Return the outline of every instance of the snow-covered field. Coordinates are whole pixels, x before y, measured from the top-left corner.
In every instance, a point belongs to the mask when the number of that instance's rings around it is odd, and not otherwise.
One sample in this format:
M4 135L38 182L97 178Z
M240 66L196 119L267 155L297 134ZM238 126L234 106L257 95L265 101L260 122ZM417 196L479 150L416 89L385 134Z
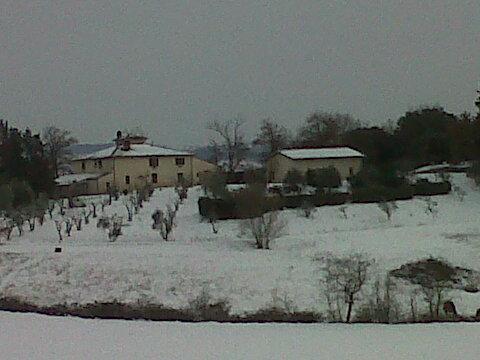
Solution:
M363 325L315 324L309 325L279 324L237 324L156 322L115 320L89 320L65 317L50 317L41 315L4 313L0 312L0 358L5 359L49 359L153 359L210 360L263 359L339 359L372 360L376 359L407 360L417 359L448 360L454 359L471 360L478 359L480 331L479 324L384 325Z
M480 226L478 219L480 212L480 192L464 174L452 174L453 183L466 193L462 201L457 193L431 198L438 203L438 214L434 216L426 211L426 202L419 198L400 202L390 222L376 204L356 204L347 206L345 217L338 206L319 208L309 220L294 210L282 211L281 216L288 224L283 236L273 242L269 251L258 250L253 246L254 241L246 235L240 235L239 221L224 221L219 223L219 233L214 235L208 222L202 222L198 214L197 201L201 193L200 187L190 189L188 199L180 207L173 235L175 241L165 242L152 227L151 213L157 208L162 208L176 197L172 188L158 191L128 226L123 228L124 235L115 242L110 242L103 230L97 229L95 218L80 232L75 230L63 243L63 252L59 254L52 253L58 242L54 223L50 220L30 234L28 230L19 238L15 229L11 241L0 247L0 297L12 297L41 306L61 304L86 304L94 302L154 303L176 308L184 308L203 291L207 291L214 300L226 300L231 306L231 313L238 314L256 311L263 308L288 304L298 310L325 311L326 307L320 279L319 264L313 259L328 252L336 254L364 253L375 260L373 279L381 276L407 262L430 256L440 257L456 265L480 271ZM472 316L480 305L480 294L470 294L460 291L453 291L449 294L461 314ZM126 218L126 211L121 200L106 209L109 214L118 213ZM403 289L401 295L406 296L408 289Z

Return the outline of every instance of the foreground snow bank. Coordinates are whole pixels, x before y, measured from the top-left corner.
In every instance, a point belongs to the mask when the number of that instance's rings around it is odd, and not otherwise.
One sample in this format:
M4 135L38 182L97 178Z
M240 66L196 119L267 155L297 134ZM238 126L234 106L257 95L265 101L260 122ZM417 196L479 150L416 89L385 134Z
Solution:
M2 358L9 359L220 359L357 359L433 359L437 360L459 358L463 360L478 359L480 326L475 324L386 325L280 325L276 324L258 325L241 325L206 323L197 324L112 320L88 320L64 317L51 317L39 315L4 313L0 312L0 346Z

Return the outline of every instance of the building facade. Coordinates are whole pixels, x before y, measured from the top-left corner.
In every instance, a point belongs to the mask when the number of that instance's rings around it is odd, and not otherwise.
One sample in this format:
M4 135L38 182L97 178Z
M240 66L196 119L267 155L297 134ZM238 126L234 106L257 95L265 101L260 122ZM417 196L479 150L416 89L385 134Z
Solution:
M132 191L147 185L155 187L175 186L182 183L189 185L198 184L202 174L208 172L214 172L217 166L195 157L193 153L160 147L146 143L146 138L138 136L134 137L128 136L123 138L119 132L114 146L72 160L71 165L74 174L64 176L56 180L58 186L63 188L63 193L74 189L79 189L86 194L95 194L108 193L113 187L119 191Z
M339 173L342 181L353 175L357 174L362 168L364 155L356 150L346 147L337 147L335 148L296 149L282 150L270 157L267 162L267 168L268 180L271 182L283 182L288 172L292 170L296 170L305 175L309 168L313 170L318 169L332 167L336 168Z

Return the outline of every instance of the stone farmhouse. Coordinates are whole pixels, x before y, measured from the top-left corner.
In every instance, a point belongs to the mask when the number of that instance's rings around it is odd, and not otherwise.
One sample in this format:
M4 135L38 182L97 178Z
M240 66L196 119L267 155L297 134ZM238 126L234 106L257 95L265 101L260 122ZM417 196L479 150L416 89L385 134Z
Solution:
M59 195L68 195L72 196L108 193L113 187L120 191L131 191L147 185L155 187L175 186L182 183L189 185L199 184L201 174L216 171L216 166L212 164L195 157L193 153L175 150L148 144L145 136L122 136L121 132L118 132L113 146L107 148L88 155L77 157L71 161L72 174L62 176L56 179Z
M267 162L267 168L268 180L271 182L283 182L287 173L291 170L297 170L304 175L310 169L315 169L326 168L331 166L337 169L342 180L344 180L360 171L363 164L364 155L358 151L348 147L334 147L330 148L293 149L282 150L270 157Z

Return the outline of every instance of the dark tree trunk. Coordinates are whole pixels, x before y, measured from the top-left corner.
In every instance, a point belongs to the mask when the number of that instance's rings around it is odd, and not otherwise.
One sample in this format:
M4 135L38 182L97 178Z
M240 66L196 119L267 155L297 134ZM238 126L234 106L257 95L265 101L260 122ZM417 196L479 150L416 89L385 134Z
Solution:
M352 310L354 302L353 298L353 294L349 294L348 305L346 320L347 323L350 323L351 319Z

